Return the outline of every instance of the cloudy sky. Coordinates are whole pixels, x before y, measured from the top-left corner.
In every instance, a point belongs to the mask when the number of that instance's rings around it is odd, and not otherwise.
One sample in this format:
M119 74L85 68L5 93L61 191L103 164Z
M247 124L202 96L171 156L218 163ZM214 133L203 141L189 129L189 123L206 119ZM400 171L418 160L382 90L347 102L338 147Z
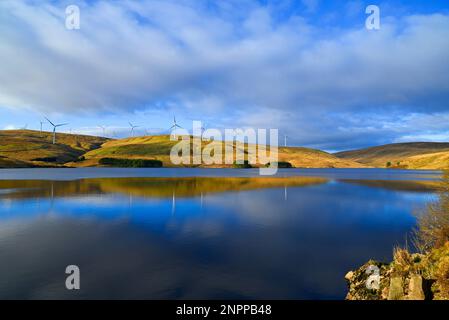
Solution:
M108 126L108 134L124 135L129 133L128 120L151 132L162 132L170 127L173 115L185 128L191 128L191 120L203 120L207 127L230 128L251 126L257 128L279 128L281 136L288 135L290 144L312 147L334 151L394 142L415 141L449 141L449 5L448 1L395 0L391 1L297 0L220 0L212 1L190 0L106 1L94 0L46 1L0 0L0 128L39 128L39 122L45 114L56 122L70 122L64 130L96 134L102 132L98 125ZM66 7L72 4L79 5L81 16L80 30L69 30L65 27ZM365 29L366 7L370 4L379 5L381 21L380 30Z

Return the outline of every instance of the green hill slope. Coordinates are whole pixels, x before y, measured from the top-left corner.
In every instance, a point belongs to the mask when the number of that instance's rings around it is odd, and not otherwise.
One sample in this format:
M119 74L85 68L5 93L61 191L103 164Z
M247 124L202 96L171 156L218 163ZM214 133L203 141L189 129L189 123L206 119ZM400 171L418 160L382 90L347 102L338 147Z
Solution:
M105 143L98 149L87 152L84 156L86 161L71 164L74 166L96 166L101 158L145 159L153 159L162 161L165 168L173 166L170 160L170 151L177 141L170 141L170 135L161 135L157 136L150 136L111 140ZM293 147L279 147L279 161L290 162L294 167L313 168L329 168L333 167L338 168L361 167L366 166L350 160L341 159L322 151L307 148ZM210 143L219 144L224 151L224 144L231 145L235 151L235 146L228 142L216 141L218 142L203 142L202 147ZM213 167L226 167L231 165L213 165ZM246 147L245 153L249 153Z
M57 133L56 145L52 143L52 132L42 132L30 130L2 130L0 133L0 167L21 167L44 166L59 166L65 163L77 160L82 155L86 152L100 147L102 143L106 142L108 139L90 136Z

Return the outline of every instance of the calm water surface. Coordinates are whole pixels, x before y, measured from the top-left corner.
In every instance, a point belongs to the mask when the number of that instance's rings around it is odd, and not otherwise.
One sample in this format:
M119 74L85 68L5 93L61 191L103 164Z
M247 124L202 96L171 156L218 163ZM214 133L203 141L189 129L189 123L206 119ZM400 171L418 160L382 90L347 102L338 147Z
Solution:
M434 171L411 171L371 169L298 169L280 170L277 177L258 178L258 170L196 169L98 169L28 169L0 170L0 298L204 298L343 299L346 293L344 274L370 259L390 260L393 245L402 245L415 223L413 212L435 198L434 188L441 173ZM81 291L65 290L65 267L71 264L79 265L81 272Z

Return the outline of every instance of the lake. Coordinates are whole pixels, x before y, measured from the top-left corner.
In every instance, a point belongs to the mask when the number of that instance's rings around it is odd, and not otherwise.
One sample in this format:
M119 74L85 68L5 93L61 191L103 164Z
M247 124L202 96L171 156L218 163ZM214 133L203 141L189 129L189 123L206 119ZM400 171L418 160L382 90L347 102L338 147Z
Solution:
M394 245L405 245L415 224L415 213L435 198L435 188L441 172L373 169L280 169L276 177L260 177L255 169L130 169L85 168L81 169L0 169L0 298L51 299L102 298L182 299L344 299L346 292L345 273L372 259L390 261ZM81 290L65 289L66 265L78 265L81 273Z

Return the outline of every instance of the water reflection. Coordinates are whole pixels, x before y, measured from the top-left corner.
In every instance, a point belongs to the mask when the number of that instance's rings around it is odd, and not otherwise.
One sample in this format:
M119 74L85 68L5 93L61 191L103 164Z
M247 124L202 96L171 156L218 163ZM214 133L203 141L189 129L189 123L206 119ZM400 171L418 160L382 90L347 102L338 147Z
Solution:
M421 192L434 192L438 190L441 186L441 182L437 180L431 181L424 181L420 180L416 181L410 180L406 181L384 180L372 180L350 179L340 179L340 181L353 184L365 185L366 186L381 188L400 191Z
M0 260L8 262L0 264L0 298L238 298L339 299L345 296L344 273L371 258L390 260L392 245L402 243L415 222L412 211L434 197L427 181L409 182L412 188L391 181L375 182L330 180L324 177L256 178L243 177L211 178L113 178L70 181L0 181L0 241ZM64 288L65 266L75 264L81 268L81 291L69 291Z
M233 191L240 191L267 188L271 188L292 186L296 187L324 183L328 180L324 178L308 177L292 177L284 178L280 177L266 178L260 177L256 178L234 177L217 178L211 177L188 177L184 178L110 178L88 179L65 181L31 180L0 180L0 198L17 199L43 197L67 197L81 195L120 193L143 197L165 198L170 197L192 197L204 194Z

